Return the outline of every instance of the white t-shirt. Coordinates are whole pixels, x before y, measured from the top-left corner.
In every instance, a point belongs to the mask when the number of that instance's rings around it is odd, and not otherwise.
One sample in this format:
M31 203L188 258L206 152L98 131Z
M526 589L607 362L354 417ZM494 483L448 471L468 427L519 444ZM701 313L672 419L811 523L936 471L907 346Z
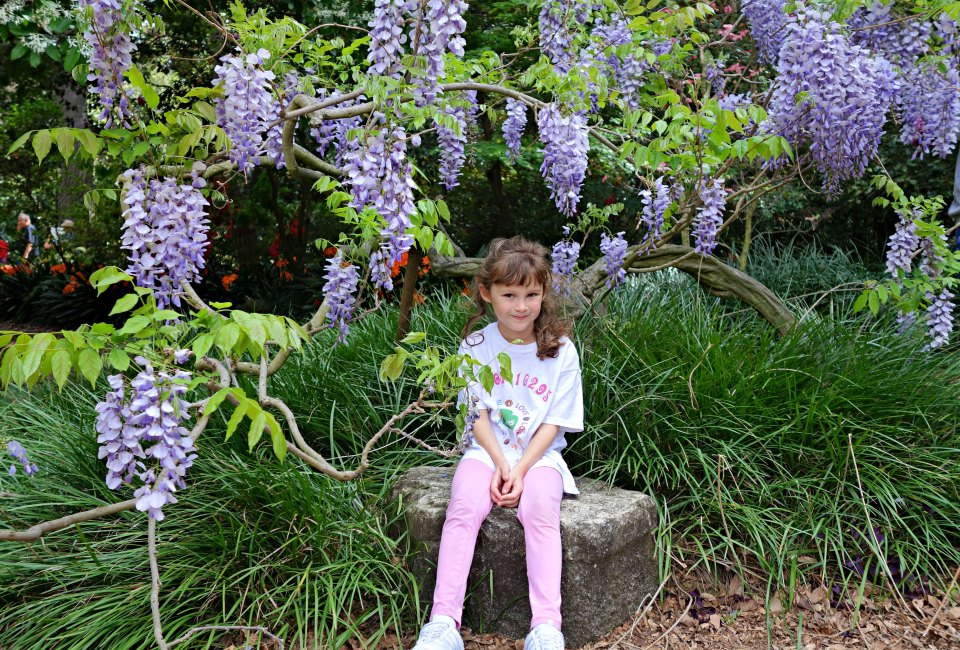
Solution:
M565 494L579 494L571 474L560 453L566 445L565 433L583 431L583 401L581 375L578 355L572 340L563 336L557 358L537 359L537 343L512 344L500 334L497 323L493 322L478 332L471 333L461 344L460 353L469 355L494 370L494 386L491 394L476 382L460 393L460 402L468 403L471 396L477 399L476 407L487 410L494 434L511 468L518 462L531 439L541 424L558 425L558 432L549 448L533 467L547 466L555 468L562 475ZM464 459L476 458L495 470L493 459L469 434L464 441ZM502 379L497 354L505 352L511 357L512 385Z

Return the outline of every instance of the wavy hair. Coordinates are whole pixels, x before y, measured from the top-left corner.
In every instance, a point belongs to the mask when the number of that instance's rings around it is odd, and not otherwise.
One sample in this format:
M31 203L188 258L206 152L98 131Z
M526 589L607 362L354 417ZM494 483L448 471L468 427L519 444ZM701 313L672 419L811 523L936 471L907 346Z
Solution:
M509 239L499 238L492 241L487 254L473 284L472 298L476 311L467 321L461 334L464 339L471 334L476 324L488 314L487 305L480 294L481 285L489 291L494 284L512 285L541 284L544 294L540 312L534 323L534 333L537 345L537 355L539 359L558 357L562 336L569 336L571 329L570 323L557 315L556 300L552 286L552 271L546 259L548 251L544 246L518 236Z

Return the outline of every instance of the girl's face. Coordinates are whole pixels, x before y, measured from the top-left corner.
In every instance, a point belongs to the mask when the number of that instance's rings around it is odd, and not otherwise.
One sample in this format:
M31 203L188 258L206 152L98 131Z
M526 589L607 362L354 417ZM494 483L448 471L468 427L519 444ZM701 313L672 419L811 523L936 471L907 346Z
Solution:
M482 299L490 304L496 316L500 333L509 341L520 339L525 343L535 342L534 324L540 312L544 294L544 287L538 283L532 282L524 285L507 285L494 283L489 289L480 283L479 288Z

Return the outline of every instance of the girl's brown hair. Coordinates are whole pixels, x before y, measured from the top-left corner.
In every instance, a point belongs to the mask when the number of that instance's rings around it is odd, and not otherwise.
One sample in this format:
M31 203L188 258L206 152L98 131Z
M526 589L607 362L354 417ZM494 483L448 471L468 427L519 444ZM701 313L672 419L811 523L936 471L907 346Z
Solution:
M562 344L560 338L570 334L570 324L560 319L557 312L552 284L551 269L546 260L548 250L543 246L518 236L508 239L500 238L493 240L473 285L472 297L476 310L466 323L461 334L462 338L466 338L477 323L487 315L487 303L482 299L479 288L482 284L489 291L494 284L512 285L541 284L544 294L540 312L534 323L534 334L536 338L538 358L557 357Z

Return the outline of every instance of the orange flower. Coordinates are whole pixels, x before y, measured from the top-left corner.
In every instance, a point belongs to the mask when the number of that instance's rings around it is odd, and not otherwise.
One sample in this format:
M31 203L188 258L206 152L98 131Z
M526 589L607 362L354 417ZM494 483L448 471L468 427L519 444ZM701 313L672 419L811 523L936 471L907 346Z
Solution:
M285 259L281 258L276 260L275 265L275 266L279 268L283 268L287 266L289 262Z
M414 295L413 299L414 305L420 305L424 304L425 300L424 296L421 292L417 291Z
M235 272L231 274L222 276L221 283L225 291L231 291L231 285L236 281L238 276Z
M338 249L333 246L327 246L323 252L325 258L330 258L336 255Z
M431 268L431 264L428 256L424 256L422 259L420 269L418 273L418 277L423 277L430 272Z
M406 266L408 262L408 253L403 253L399 261L394 263L391 268L391 277L398 277L401 268Z
M77 280L77 277L72 275L69 279L68 283L64 287L62 291L62 295L68 295L74 292L78 288L79 284Z
M3 273L11 276L16 274L16 267L10 264L6 264L2 266Z
M293 278L293 274L287 271L280 271L280 276L283 281L290 282Z
M57 264L50 267L51 274L66 274L66 265L63 263L60 264Z

